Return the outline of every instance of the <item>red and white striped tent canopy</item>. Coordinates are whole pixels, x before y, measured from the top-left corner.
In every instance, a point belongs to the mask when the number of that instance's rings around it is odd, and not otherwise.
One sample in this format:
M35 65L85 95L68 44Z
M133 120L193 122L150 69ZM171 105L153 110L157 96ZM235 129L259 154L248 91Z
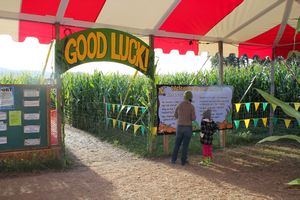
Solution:
M125 31L140 37L154 36L153 44L154 48L162 48L166 54L172 49L178 49L182 55L189 50L194 51L196 55L200 52L207 50L217 42L221 41L228 46L237 48L239 56L246 52L250 58L256 54L262 57L272 55L272 49L275 49L276 55L286 57L290 50L300 50L300 33L296 34L297 23L300 15L300 0L28 0L1 0L0 5L0 34L9 34L17 41L22 41L27 37L37 37L41 43L48 43L55 38L55 22L60 24L60 38L83 29L92 28L111 28Z

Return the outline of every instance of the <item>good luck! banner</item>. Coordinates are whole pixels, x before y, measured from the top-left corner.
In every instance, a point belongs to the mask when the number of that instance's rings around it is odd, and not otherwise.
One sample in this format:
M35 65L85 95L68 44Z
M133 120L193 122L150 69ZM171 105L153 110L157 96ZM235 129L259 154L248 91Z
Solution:
M89 62L98 61L108 61L120 63L133 67L153 79L155 69L154 68L154 50L147 45L147 44L138 38L128 33L111 29L88 29L88 30L77 32L68 36L57 42L56 47L56 67L59 71L60 74L77 65Z
M218 125L220 129L225 129L233 127L232 122L232 102L233 88L230 86L224 86L220 87L216 86L207 87L193 86L171 85L157 85L158 103L158 115L159 121L158 134L175 133L176 131L176 120L174 116L176 105L183 101L183 96L184 92L188 90L192 91L193 95L192 103L195 107L196 119L193 123L193 131L199 131L203 112L210 108L212 114L212 118Z

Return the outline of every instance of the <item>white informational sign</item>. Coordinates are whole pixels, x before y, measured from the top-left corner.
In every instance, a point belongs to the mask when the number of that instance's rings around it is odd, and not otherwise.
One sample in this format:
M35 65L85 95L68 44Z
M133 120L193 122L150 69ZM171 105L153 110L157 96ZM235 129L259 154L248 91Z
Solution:
M12 109L14 106L14 87L12 86L1 86L0 89L0 109Z
M26 125L28 126L24 126L24 133L39 133L40 131L40 125Z
M194 105L196 114L196 119L194 123L201 125L202 113L208 109L211 109L212 119L219 124L220 129L232 128L232 100L233 90L231 86L212 86L208 87L200 86L186 86L174 85L170 86L164 85L158 85L158 108L159 124L158 133L174 133L176 130L176 120L174 116L175 109L178 104L183 101L183 96L184 92L190 90L193 94L192 104ZM194 126L193 129L195 130L199 130L199 126Z
M0 112L0 120L7 120L7 112Z
M39 107L40 105L40 101L38 100L32 100L30 101L24 101L24 107Z
M40 93L39 95L39 89L25 89L24 92L24 97L39 97Z
M2 121L0 121L0 131L7 131L7 123L6 123Z
M34 139L25 139L24 142L24 146L29 146L40 145L40 138L36 138Z
M40 118L40 113L24 113L24 120L39 120Z
M7 137L5 135L4 137L0 137L0 144L7 144Z

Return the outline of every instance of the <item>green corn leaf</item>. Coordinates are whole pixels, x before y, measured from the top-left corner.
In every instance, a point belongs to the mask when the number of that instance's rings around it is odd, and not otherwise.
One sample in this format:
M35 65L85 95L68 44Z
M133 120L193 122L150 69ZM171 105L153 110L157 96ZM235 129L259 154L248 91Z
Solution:
M286 103L267 93L259 89L256 89L260 95L261 94L269 103L274 104L281 107L284 112L289 116L296 118L298 120L300 120L300 112L296 111L293 107L290 106Z
M258 143L258 144L266 142L272 142L276 141L280 139L285 139L296 140L299 144L300 142L300 137L295 135L285 135L281 136L270 136L263 139L256 143Z
M300 185L300 178L299 178L297 179L296 179L292 181L291 181L288 183L286 184L291 185Z

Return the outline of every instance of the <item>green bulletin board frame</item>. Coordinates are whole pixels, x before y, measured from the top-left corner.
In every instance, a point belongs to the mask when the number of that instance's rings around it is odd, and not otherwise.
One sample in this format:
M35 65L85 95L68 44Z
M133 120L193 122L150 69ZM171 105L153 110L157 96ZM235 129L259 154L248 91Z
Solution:
M4 85L0 84L0 152L36 149L45 148L49 146L48 121L48 114L47 110L48 100L48 87L44 85ZM3 99L7 101L2 101Z

